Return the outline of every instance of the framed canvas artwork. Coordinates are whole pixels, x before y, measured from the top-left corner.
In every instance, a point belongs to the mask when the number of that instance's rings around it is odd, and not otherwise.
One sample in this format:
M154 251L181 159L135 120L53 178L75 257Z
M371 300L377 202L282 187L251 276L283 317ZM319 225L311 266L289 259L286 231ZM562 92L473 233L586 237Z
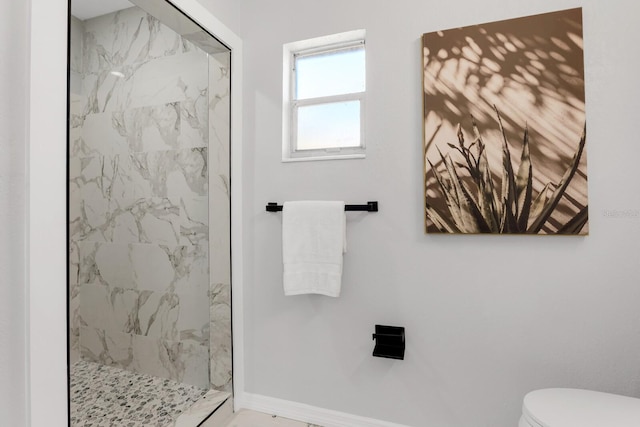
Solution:
M424 163L425 229L426 233L499 234L549 234L588 235L588 205L586 155L586 128L582 9L574 9L423 34Z

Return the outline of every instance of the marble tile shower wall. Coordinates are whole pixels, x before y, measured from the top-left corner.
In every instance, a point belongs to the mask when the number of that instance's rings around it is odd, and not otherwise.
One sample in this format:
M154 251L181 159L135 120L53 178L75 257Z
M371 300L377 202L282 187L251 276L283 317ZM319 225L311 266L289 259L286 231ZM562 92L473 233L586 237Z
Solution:
M72 146L78 147L81 139L83 108L84 104L81 87L82 83L82 52L84 28L84 23L73 16L70 23L70 63L69 124L69 138ZM69 310L69 352L71 364L80 359L79 346L79 289L77 281L77 260L70 259L70 278L68 288ZM70 258L77 254L77 250L75 254L70 254ZM75 154L71 154L72 159Z
M70 204L72 348L75 344L83 359L208 388L210 383L209 372L210 317L209 286L208 144L210 131L209 122L208 59L205 53L137 7L84 21L81 93L71 107Z
M210 190L211 206L209 214L211 228L210 257L211 274L210 295L210 372L211 388L231 392L232 368L231 306L230 235L230 172L229 167L230 151L230 53L219 53L209 56L209 104L210 180L211 186Z

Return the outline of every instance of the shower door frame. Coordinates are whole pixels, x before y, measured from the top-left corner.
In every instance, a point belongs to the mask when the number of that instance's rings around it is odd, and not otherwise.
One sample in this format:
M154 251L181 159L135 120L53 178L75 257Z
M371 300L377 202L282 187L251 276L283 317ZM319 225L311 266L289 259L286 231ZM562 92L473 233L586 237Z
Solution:
M28 424L33 427L62 427L68 424L68 395L67 278L67 148L67 123L68 89L64 83L68 77L68 18L70 1L30 0L30 46L28 116L27 168L28 180L27 188L26 283L26 315L27 393L26 400ZM236 404L244 392L243 324L243 270L242 147L242 40L207 9L196 0L166 0L231 49L231 148L231 241L233 353L233 388Z

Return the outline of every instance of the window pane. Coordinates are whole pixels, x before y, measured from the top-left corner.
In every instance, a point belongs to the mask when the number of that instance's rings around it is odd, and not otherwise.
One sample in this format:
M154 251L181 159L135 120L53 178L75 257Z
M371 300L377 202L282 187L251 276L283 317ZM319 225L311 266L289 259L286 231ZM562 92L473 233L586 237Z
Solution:
M350 147L360 147L360 101L350 101L298 107L297 150L303 150Z
M319 97L361 92L365 91L365 51L363 45L314 55L301 56L296 58L296 99L305 99Z

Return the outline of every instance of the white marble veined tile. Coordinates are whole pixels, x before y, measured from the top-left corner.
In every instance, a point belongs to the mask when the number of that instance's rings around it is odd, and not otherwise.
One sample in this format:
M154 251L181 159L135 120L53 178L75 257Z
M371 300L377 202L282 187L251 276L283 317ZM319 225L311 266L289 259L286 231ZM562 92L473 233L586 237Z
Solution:
M69 159L69 176L70 182L74 181L82 175L82 165L81 158L72 156ZM78 188L78 184L75 182L76 188Z
M105 227L109 220L108 216L110 203L109 199L104 198L99 195L95 198L86 198L82 201L81 206L85 218L87 223L87 227L94 229L95 228Z
M109 314L112 310L109 306L109 296L108 287L100 284L79 284L80 296L82 303L79 311L82 324L89 327L94 328L107 329L113 331L117 330L112 323L108 321Z
M132 333L138 333L140 328L138 321L138 292L132 289L114 288L108 286L97 284L81 284L80 298L82 303L80 309L80 314L84 325L98 329L103 329L109 332Z
M109 366L116 366L125 369L130 369L133 361L133 335L118 332L106 331L86 326L80 327L80 349L83 360L98 363Z
M80 194L79 189L74 181L69 181L69 202L68 206L69 224L70 227L69 234L72 239L78 240L83 228L82 217L82 208L81 204L82 200Z
M73 17L70 22L69 45L69 86L70 102L73 102L73 96L81 94L83 68L82 70L82 43L84 27L81 21Z
M181 307L181 302L179 298L176 294L147 291L140 291L139 295L138 310L138 319L140 327L139 335L158 338L164 340L177 340L179 337L177 326L178 318Z
M78 273L77 282L78 284L89 283L97 283L95 282L103 283L102 280L101 274L96 263L96 254L101 245L101 243L89 241L77 241L78 255Z
M214 186L220 186L220 189L228 191L230 136L229 122L230 118L230 93L229 64L230 56L225 54L210 55L209 62L209 142L211 169L212 176L219 177L214 180Z
M230 221L230 201L215 189L211 191L211 195L213 202L210 209L210 216L211 220L210 225L211 229L209 242L211 253L210 261L211 279L211 283L230 283L230 253L231 239L229 227Z
M230 81L230 70L231 56L230 52L219 52L221 53L209 54L209 72L210 78L214 80L209 83L212 88L223 88L219 91L223 93L225 92L224 88L227 83L221 83L217 84L216 82L225 82Z
M75 131L79 132L80 137L76 138L75 137L70 139L70 158L75 159L84 157L88 157L92 155L97 155L100 153L92 153L90 149L86 145L81 135L82 129L78 127Z
M105 157L103 161L104 166L103 181L103 185L102 190L105 195L111 198L125 198L136 197L135 178L134 172L135 166L133 160L130 155L123 154L112 157Z
M77 241L70 239L69 242L69 250L68 254L69 266L69 283L70 295L74 296L77 295L77 289L76 285L79 283L80 253L79 245Z
M85 96L79 93L69 93L69 118L70 116L69 127L72 128L77 128L82 126L84 117L83 112L84 102Z
M173 55L195 49L192 43L182 39L179 35L139 8L134 7L85 21L84 57L85 71L93 71L125 64L130 64L147 59Z
M206 226L208 223L208 213L209 209L208 202L209 198L206 196L196 196L188 197L186 196L181 198L181 218L185 227L190 223L200 224Z
M120 243L140 243L177 244L179 240L181 218L180 217L180 207L173 204L168 198L151 197L149 198L125 199L112 199L110 207L111 232L112 241Z
M223 390L231 390L231 334L230 261L230 212L229 162L230 142L229 122L230 114L230 55L226 53L209 56L209 119L210 181L209 196L211 201L209 212L210 240L209 245L211 253L210 260L210 323L210 383L212 387Z
M206 147L180 150L177 153L177 169L184 177L189 189L184 188L183 195L195 195L206 196L208 193L208 150ZM173 191L179 190L179 187L172 187L168 179L168 194L171 195Z
M162 105L189 100L195 100L207 94L207 69L206 54L200 51L189 52L189 53L149 60L131 65L126 65L110 71L101 71L96 74L88 74L83 80L83 91L87 96L87 104L84 110L90 113L117 111L149 106Z
M69 305L68 309L69 323L69 351L70 360L75 361L79 359L80 355L79 347L80 329L80 311L79 313L80 306L79 285L70 285L69 294Z
M122 131L126 135L130 151L135 152L142 152L174 149L178 148L178 138L181 127L181 116L179 103L175 102L163 105L138 108L127 110L121 113L114 113L114 115L121 115L124 127Z
M123 110L88 114L81 129L82 141L86 147L85 151L107 156L137 152L157 151L193 147L202 147L207 145L208 128L207 123L207 96L200 96L195 100L190 100Z
M80 164L81 170L80 176L72 180L72 183L76 185L78 189L79 195L83 200L88 198L100 196L101 197L108 197L108 185L105 179L104 171L105 172L104 158L95 156L97 157L86 157L80 159L81 165Z
M210 383L211 387L222 390L228 391L232 391L232 355L231 338L229 337L226 341L228 342L211 341L210 348Z
M124 78L126 77L123 72L114 70L115 71L106 71L84 74L81 84L81 92L84 97L83 99L82 114L86 117L87 115L104 113L104 105L101 105L98 95L101 85L109 84L112 89L118 81L119 78ZM127 71L131 74L131 69Z
M117 207L111 212L110 211L111 217L110 241L121 244L126 243L140 242L140 231L137 219L133 212L128 209L121 209ZM112 203L117 204L122 201L117 200Z
M209 149L211 153L209 157L210 161L209 167L211 176L211 181L210 196L214 206L221 202L226 205L228 204L231 197L231 191L229 183L229 137L228 132L220 132L212 130L210 132L213 136L210 141ZM226 206L221 206L220 209L226 209ZM220 224L226 224L225 221Z
M213 200L220 200L224 203L228 204L230 201L230 182L228 169L230 169L228 165L221 166L220 164L211 164L211 196Z
M76 159L72 161L73 174L77 176L71 178L70 183L72 193L83 199L89 199L98 197L124 199L151 197L167 197L170 189L178 207L180 195L206 195L207 188L206 177L207 172L206 157L206 148L189 149L140 153L130 155L98 156ZM168 182L174 185L168 189ZM181 181L177 175L183 175ZM170 180L167 175L173 175Z
M232 391L232 359L231 346L227 345L223 346L212 343L210 347L211 356L210 354L210 386L225 391Z
M209 128L208 124L209 120L208 105L208 89L202 91L198 97L194 99L188 99L180 103L181 127L179 137L179 143L180 147L204 147L208 146L209 136Z
M89 156L91 152L82 139L82 132L84 124L84 116L83 112L86 102L86 97L76 94L71 93L69 97L69 152L70 158L84 157ZM81 85L83 81L80 81L76 84Z
M70 239L69 246L69 256L68 254L69 266L68 295L69 303L68 312L69 334L69 345L70 359L76 361L79 357L79 336L80 320L79 313L80 301L78 280L80 259L78 244Z
M136 289L160 292L167 292L174 280L176 274L174 266L167 250L159 245L151 244L130 244L133 276Z
M208 267L208 254L206 245L172 245L104 243L88 241L76 242L78 249L78 283L94 283L119 288L181 293L190 292L198 293L206 301L209 274Z
M109 199L104 198L99 195L95 198L84 198L80 204L81 210L82 226L81 233L78 239L89 240L104 241L108 239L108 229L110 225L110 203Z
M126 244L112 243L103 243L98 245L94 256L94 260L97 271L102 283L104 283L112 287L131 289L136 287L136 283L134 279L134 262L131 251L130 245Z
M192 52L154 60L146 63L139 68L132 77L136 82L130 93L131 107L163 104L171 102L192 100L194 102L201 97L206 97L208 92L207 65L207 55L203 52L199 50Z
M79 346L79 328L75 328L70 331L69 342L69 359L70 363L74 363L80 360L81 356Z
M181 200L181 209L180 213L181 217L180 240L181 243L195 245L208 243L209 237L208 215L209 211L209 198L205 196L196 196L194 197L183 197Z
M209 384L209 369L208 365L209 359L209 344L201 345L187 343L183 345L181 355L180 354L181 360L184 365L184 374L181 380L182 382L204 388L208 388Z
M210 125L210 166L211 182L210 195L211 201L209 214L210 218L211 278L211 283L230 283L230 256L229 251L230 241L229 223L230 219L229 156L229 128L228 124L230 115L229 93L230 89L229 68L230 54L225 54L210 55L209 62L210 100L209 106Z
M70 184L73 192L83 199L88 199L100 197L107 198L117 197L122 198L129 198L134 197L134 183L131 174L133 169L132 160L129 155L116 155L114 156L99 156L83 157L79 159L79 174L70 180ZM78 164L73 167L78 169Z
M106 199L99 195L95 197L77 200L72 194L73 205L70 210L71 236L73 240L84 240L119 243L152 243L176 245L180 239L180 228L182 221L179 206L174 206L167 198L131 199Z
M82 61L83 49L82 49L84 33L84 23L80 20L72 16L70 22L70 42L69 63L69 67L71 71L81 74L83 72L82 65Z
M69 76L68 80L69 84L69 88L68 91L70 96L73 95L81 95L82 91L82 74L73 70L69 70Z
M229 124L230 112L230 54L227 53L223 54L209 55L209 101L208 105L210 117L210 125L220 137L219 140L227 140L230 130Z
M103 156L114 156L118 154L129 154L129 148L122 118L117 113L107 112L102 112L98 113L92 113L85 116L82 128L82 136L85 146L93 153L98 153Z
M231 390L232 371L232 359L231 350L232 346L231 329L231 305L230 284L215 284L211 286L210 297L210 320L211 324L210 333L210 381L212 387L221 390Z
M213 283L230 283L230 244L222 245L219 242L224 241L228 242L231 238L223 239L216 239L213 235L211 246L211 252L212 254L210 262L211 279Z
M179 340L185 342L190 342L202 345L208 345L210 337L209 322L210 324L209 311L209 306L206 299L203 299L201 294L192 291L190 292L182 292L178 294L179 300L179 314L177 320L177 329L179 333Z
M208 370L207 366L208 354L208 348L205 346L186 344L179 341L168 341L137 335L133 335L133 369L137 372L171 379L204 388L208 388Z
M76 140L82 137L82 129L84 125L84 116L80 116L81 112L77 111L73 106L74 102L70 101L72 105L71 104L70 111L70 129L69 127L70 135L70 142L72 147L78 144ZM70 156L76 156L77 154L72 151ZM83 102L79 100L74 103Z
M114 333L123 333L143 336L168 341L182 341L194 344L207 345L209 338L209 319L206 300L197 295L178 295L174 293L158 292L145 290L114 288L98 284L84 284L80 286L79 298L82 302L78 312L79 316L78 323L88 327L106 331L107 335Z
M135 169L134 178L137 197L167 197L174 203L178 204L181 197L190 196L206 196L208 190L207 149L205 147L165 151L142 153L136 153L132 155Z
M170 255L176 274L173 285L174 291L180 294L185 293L194 293L205 299L209 292L209 259L208 244L204 243L199 245L187 245L170 248L165 247L164 249L170 251Z
M124 64L127 60L132 64L145 43L140 32L145 30L144 22L148 15L138 8L131 8L119 12L107 14L84 21L85 27L83 56L84 72L93 71Z
M168 199L164 199L164 204L170 204L170 208L163 210L157 205L149 206L144 215L140 221L140 228L141 232L140 241L147 243L154 243L167 245L174 245L179 242L179 209L172 205Z
M176 228L176 223L173 216L170 218L164 218L155 216L153 212L149 212L141 218L140 225L141 232L140 241L143 242L151 242L161 244L175 244L178 242Z

